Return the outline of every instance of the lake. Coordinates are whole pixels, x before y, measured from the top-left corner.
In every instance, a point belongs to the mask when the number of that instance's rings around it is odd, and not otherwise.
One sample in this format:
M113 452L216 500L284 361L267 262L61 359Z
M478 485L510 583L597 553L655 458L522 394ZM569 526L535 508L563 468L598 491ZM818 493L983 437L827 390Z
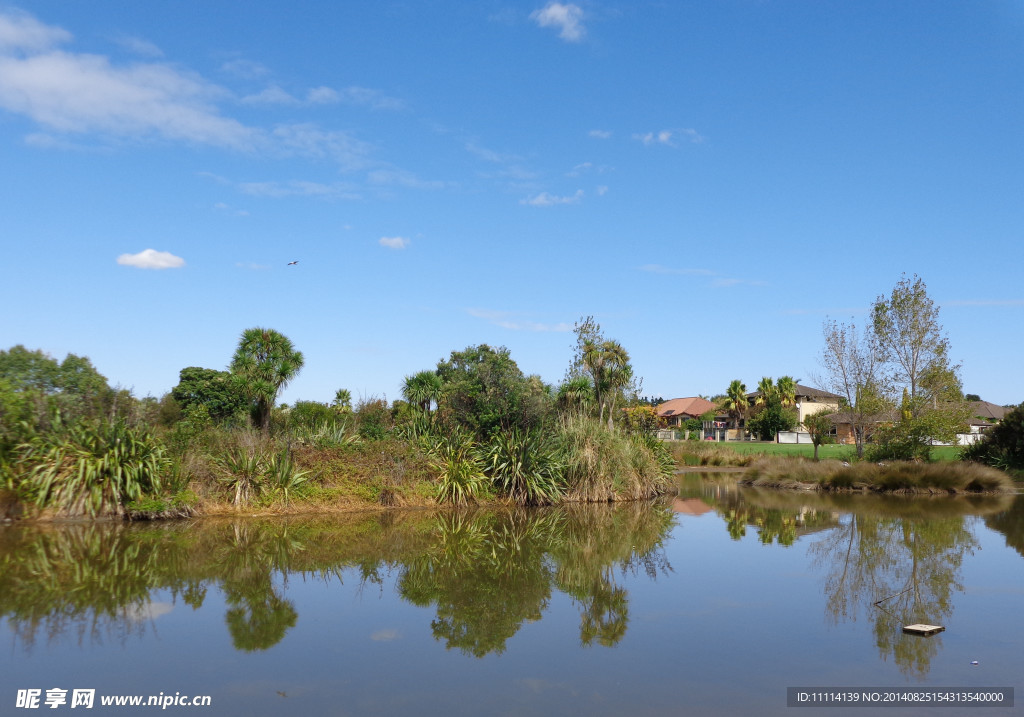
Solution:
M767 491L736 487L733 476L679 476L680 495L653 503L563 507L527 510L411 511L307 518L204 520L164 524L0 525L1 714L28 714L27 708L127 715L146 707L104 706L102 700L152 696L170 712L216 715L869 715L887 708L837 705L788 706L788 687L824 699L883 699L888 694L934 700L931 705L902 707L896 715L1020 714L992 689L1021 687L1024 666L1020 612L1024 602L1024 496L915 498ZM943 626L932 636L905 634L902 627L915 623ZM980 698L998 700L993 706L943 701ZM209 706L184 706L196 696L209 698Z

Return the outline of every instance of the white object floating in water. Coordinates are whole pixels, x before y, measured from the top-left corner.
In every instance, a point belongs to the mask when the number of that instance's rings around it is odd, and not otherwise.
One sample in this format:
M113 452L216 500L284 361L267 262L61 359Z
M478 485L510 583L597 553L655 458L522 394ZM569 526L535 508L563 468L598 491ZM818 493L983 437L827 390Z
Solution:
M905 634L906 633L929 636L945 630L943 626L930 625L924 624L915 624L902 627Z
M976 660L972 660L974 661L971 661L971 665L977 665L980 663Z

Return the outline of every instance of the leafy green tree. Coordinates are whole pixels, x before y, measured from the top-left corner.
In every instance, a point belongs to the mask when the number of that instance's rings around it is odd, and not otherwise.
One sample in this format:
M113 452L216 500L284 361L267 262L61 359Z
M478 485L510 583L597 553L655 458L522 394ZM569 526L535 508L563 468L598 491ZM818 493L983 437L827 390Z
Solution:
M890 297L878 296L872 311L873 327L881 353L890 365L893 383L907 386L911 400L916 402L922 389L922 381L928 373L938 370L950 370L948 364L949 343L938 320L939 309L927 294L926 286L921 278L915 274L912 280L904 276L894 288ZM920 409L916 404L910 409L915 413Z
M444 384L438 404L442 420L453 425L461 425L481 439L498 430L510 430L515 427L527 430L544 422L551 409L552 399L541 381L524 375L505 347L494 349L484 344L452 352L449 359L438 362L437 373Z
M205 407L212 421L222 423L246 414L252 408L252 402L242 391L229 372L199 367L186 367L179 372L179 382L171 391L171 395L178 404L183 412L194 406L200 405Z
M84 417L96 418L105 415L113 405L114 393L107 381L92 365L89 359L70 353L60 362L39 350L30 351L22 345L17 345L6 351L0 351L0 379L5 379L12 390L38 397L34 404L34 418L36 423L46 423L48 413L58 409L65 420L73 420Z
M594 395L593 383L587 375L579 375L566 380L559 388L557 394L557 403L564 410L586 413Z
M817 462L819 459L818 454L820 445L831 443L832 439L831 433L833 426L833 420L829 417L827 409L805 417L803 424L805 428L810 435L814 448L814 454L813 459Z
M767 441L774 440L779 431L790 431L797 425L797 419L793 410L784 408L778 398L774 398L755 415L747 420L746 427L761 440Z
M276 331L264 328L252 328L244 331L230 366L236 384L244 394L254 402L253 422L265 432L269 431L271 410L278 394L300 371L304 363L303 355L295 349L288 338Z

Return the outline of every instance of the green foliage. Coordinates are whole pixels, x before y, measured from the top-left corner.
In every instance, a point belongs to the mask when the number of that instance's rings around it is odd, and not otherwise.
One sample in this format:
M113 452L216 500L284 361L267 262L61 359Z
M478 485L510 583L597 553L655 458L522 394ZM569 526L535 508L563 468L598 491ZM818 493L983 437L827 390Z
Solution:
M484 439L495 431L517 428L528 430L541 424L551 412L552 400L548 390L537 377L525 377L505 347L494 349L485 344L469 347L463 351L453 351L449 359L438 363L437 372L443 383L439 404L439 413L443 424L450 427L460 426L468 430L480 439Z
M251 408L252 404L228 372L198 367L186 367L179 372L179 383L170 391L171 395L184 412L195 406L203 406L211 420L218 424L230 421L246 415Z
M900 420L878 427L873 434L873 443L868 449L866 456L871 461L888 460L929 460L933 442L944 443L955 443L957 432L965 430L969 412L965 403L951 406L947 405L936 409L925 406L919 408L915 411L909 408L903 410Z
M562 493L562 468L557 445L551 436L538 429L527 431L516 430L494 434L482 450L485 469L497 489L498 494L509 498L520 505L540 505L553 503Z
M814 460L818 461L818 450L821 445L834 442L834 438L831 434L833 427L833 421L828 415L828 411L826 410L805 417L803 424L805 428L810 435L814 446Z
M312 401L296 401L288 412L288 424L290 429L294 430L326 423L333 423L337 418L337 413L328 405Z
M439 400L443 386L442 378L434 371L424 370L405 378L402 389L402 393L406 401L416 406L425 414L430 414L431 406Z
M267 432L270 425L270 415L279 391L291 381L302 368L304 361L302 353L296 351L288 338L276 331L264 328L253 328L244 330L230 367L236 385L242 393L254 402L253 419L256 426Z
M797 418L794 409L783 407L778 397L771 397L764 408L746 422L747 429L756 435L760 440L769 441L774 440L778 432L791 430L797 425Z
M734 427L738 429L741 420L744 416L749 406L749 401L746 395L747 391L745 384L737 378L731 381L726 393L726 397L721 403L721 408L734 417Z
M232 504L238 507L247 505L264 490L267 467L267 458L261 447L235 445L215 459L223 472L222 481L233 493Z
M365 440L380 440L385 438L393 427L393 418L385 400L375 398L361 399L355 413L357 427L359 436Z
M27 483L34 493L38 507L52 507L70 516L122 515L126 505L144 494L159 492L162 473L170 466L164 450L147 431L129 427L121 419L111 422L80 422L36 437L29 443L22 446L20 462L27 471Z
M289 503L291 492L303 485L311 476L311 471L299 470L295 464L290 449L286 447L271 456L266 467L267 478L271 486L282 494L286 507Z
M484 472L484 464L479 456L471 435L464 430L456 429L435 439L428 449L431 465L440 472L439 480L435 495L439 501L461 506L474 502L486 492L489 481Z
M566 496L570 500L589 502L602 502L648 498L663 492L668 487L668 477L664 470L665 466L647 442L648 438L661 446L653 437L633 437L609 431L597 421L589 417L568 415L563 417L556 430L565 469Z
M341 413L346 413L352 411L352 397L351 392L347 389L341 388L336 391L332 406L335 410Z
M965 460L982 463L1005 470L1024 471L1024 402L1007 413L999 424L989 429L982 441L964 449L961 456Z

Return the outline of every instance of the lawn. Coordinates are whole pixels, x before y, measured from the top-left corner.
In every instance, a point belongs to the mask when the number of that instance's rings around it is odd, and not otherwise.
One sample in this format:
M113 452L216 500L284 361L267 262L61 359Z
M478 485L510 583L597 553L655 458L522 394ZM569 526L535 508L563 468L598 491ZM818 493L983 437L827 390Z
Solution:
M725 448L744 455L791 456L813 457L814 447L810 444L781 444L770 442L730 442L714 442L715 446ZM819 458L849 459L855 455L855 445L826 444L819 447ZM934 446L931 452L932 461L950 461L957 460L961 448L957 446Z

